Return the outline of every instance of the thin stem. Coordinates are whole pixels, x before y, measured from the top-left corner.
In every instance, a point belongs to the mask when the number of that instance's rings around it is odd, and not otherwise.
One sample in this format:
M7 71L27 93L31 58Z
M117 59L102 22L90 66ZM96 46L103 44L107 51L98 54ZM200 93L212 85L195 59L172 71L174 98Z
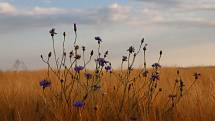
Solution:
M54 42L55 44L54 40L54 36L52 36L53 44L53 49L55 60L56 66L58 70L58 63L56 55L55 46Z

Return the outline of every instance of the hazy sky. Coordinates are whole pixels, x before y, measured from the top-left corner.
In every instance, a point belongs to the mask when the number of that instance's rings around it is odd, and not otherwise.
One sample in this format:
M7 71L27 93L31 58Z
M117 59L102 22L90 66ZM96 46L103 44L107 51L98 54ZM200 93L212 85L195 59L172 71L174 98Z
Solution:
M131 45L137 46L143 36L149 45L147 55L149 63L153 63L157 58L159 50L163 50L164 56L161 62L162 65L169 66L184 66L207 65L214 65L215 59L215 0L117 0L44 0L0 0L0 70L4 70L11 69L16 59L22 60L31 69L35 69L44 68L46 65L41 62L40 58L40 54L47 54L52 48L52 42L48 31L54 27L59 34L58 34L56 42L58 50L61 47L62 37L61 33L64 31L68 33L67 46L67 52L71 46L74 40L73 23L77 23L78 27L78 40L81 45L86 45L88 50L96 47L96 41L94 40L94 36L100 36L103 40L103 46L104 50L109 49L111 53L109 57L117 67L121 60L121 56L126 54L125 50ZM142 63L141 58L136 65L141 65Z

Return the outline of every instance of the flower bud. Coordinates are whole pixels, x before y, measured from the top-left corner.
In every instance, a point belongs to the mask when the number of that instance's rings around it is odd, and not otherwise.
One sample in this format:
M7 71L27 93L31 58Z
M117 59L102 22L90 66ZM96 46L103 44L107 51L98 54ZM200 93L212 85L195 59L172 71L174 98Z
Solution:
M75 22L74 24L74 29L75 33L77 31L77 27Z
M50 59L51 56L51 52L49 52L48 56Z

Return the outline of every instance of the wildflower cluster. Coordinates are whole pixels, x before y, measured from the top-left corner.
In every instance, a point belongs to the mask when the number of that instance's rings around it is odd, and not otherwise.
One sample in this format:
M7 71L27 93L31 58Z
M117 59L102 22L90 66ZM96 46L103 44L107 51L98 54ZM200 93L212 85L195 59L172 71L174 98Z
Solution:
M161 88L160 83L161 74L160 72L162 67L160 61L163 53L161 50L159 53L158 59L155 63L149 64L146 62L147 43L145 43L145 38L141 39L140 43L138 47L131 46L125 50L127 54L122 56L121 61L121 66L120 70L116 71L112 68L112 63L108 59L109 51L102 52L101 49L103 42L102 38L98 36L94 37L97 48L89 51L87 47L77 44L78 40L77 34L78 30L77 26L75 23L73 27L75 36L72 48L66 49L65 46L67 35L66 31L62 33L63 40L62 45L62 53L59 57L56 52L55 43L55 36L59 35L54 28L49 31L52 41L52 50L48 53L46 59L42 54L41 57L42 61L47 65L47 76L45 80L41 80L39 84L45 94L46 87L50 89L54 94L51 100L54 98L61 104L65 104L69 111L78 109L80 114L80 109L84 109L87 105L91 105L95 112L101 108L103 102L99 103L98 98L102 100L102 102L106 95L112 95L118 99L118 104L113 103L114 108L109 110L115 111L119 116L117 120L123 120L119 118L124 116L122 112L127 112L130 120L147 120L152 109L152 106L163 89ZM166 103L167 110L173 109L185 94L185 92L189 91L195 82L199 79L200 75L199 73L193 73L194 81L189 88L185 89L185 84L180 75L179 71L177 71L177 77L174 88L170 95L169 94L167 105ZM143 53L143 66L139 69L135 69L134 65L138 56L142 55ZM103 83L104 81L112 83L112 81L119 86L109 85L107 88L113 87L113 91L106 93ZM87 67L90 63L94 63L96 69L92 70L88 70ZM146 67L151 64L150 68ZM51 105L56 106L56 103ZM51 88L51 86L56 88Z

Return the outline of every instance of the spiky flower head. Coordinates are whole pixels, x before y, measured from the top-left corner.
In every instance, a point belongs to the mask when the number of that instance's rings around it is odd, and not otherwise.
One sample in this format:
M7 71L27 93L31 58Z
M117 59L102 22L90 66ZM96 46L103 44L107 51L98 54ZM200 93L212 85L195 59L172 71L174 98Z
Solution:
M78 108L81 108L86 104L82 101L76 101L73 105Z
M52 37L58 33L55 32L55 28L53 28L48 32L50 33Z
M47 80L43 79L45 80L41 80L39 83L40 86L44 89L51 86L51 82Z
M98 43L99 45L102 41L102 40L99 36L96 36L95 39Z
M104 65L108 63L108 61L107 61L103 58L98 58L97 57L96 62L98 62L99 65L103 67Z
M122 61L127 61L127 56L122 56Z
M152 67L156 69L161 68L161 65L159 63L155 63L151 65L153 66Z
M132 46L130 46L127 50L130 54L134 52L135 50L136 49Z
M74 69L76 72L79 72L85 68L82 66L75 66Z

